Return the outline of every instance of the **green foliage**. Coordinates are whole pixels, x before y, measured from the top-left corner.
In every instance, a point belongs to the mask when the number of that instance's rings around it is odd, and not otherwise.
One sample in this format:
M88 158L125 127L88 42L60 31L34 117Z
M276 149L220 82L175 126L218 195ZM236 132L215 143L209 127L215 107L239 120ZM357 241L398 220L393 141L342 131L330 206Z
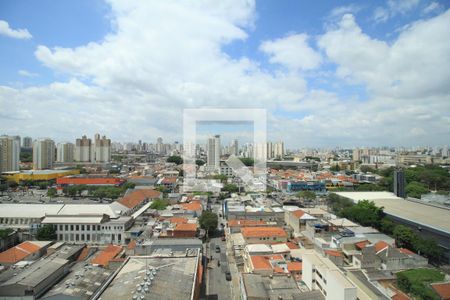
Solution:
M8 237L14 230L10 228L6 228L4 229L0 229L0 239L4 239Z
M344 209L340 212L340 216L347 218L358 223L363 226L371 226L379 229L380 223L381 218L382 220L383 214L383 208L377 207L373 201L364 200L359 202L355 205L351 206Z
M340 196L334 193L330 193L328 196L327 201L331 209L334 214L338 215L342 212L341 211L354 205L353 201L349 199Z
M213 179L220 180L222 182L226 182L228 178L226 175L218 174L219 175L215 175L214 174Z
M376 170L369 166L361 166L360 169L360 171L365 173L369 172L372 173L376 173Z
M305 156L305 160L310 161L308 160L313 160L319 162L321 161L319 157L307 156Z
M199 223L201 228L206 230L209 232L214 232L218 225L218 215L210 211L203 211L200 217L199 218Z
M316 198L316 194L314 192L310 191L301 191L297 193L296 192L296 196L303 199L310 200L314 200Z
M40 240L56 240L56 229L50 224L45 224L38 229L37 235L37 239Z
M182 157L178 156L170 156L167 158L167 162L172 163L176 163L174 164L179 165L183 163L183 161Z
M395 238L397 246L402 247L409 248L407 249L412 249L415 247L413 247L415 243L417 240L417 236L412 229L403 225L397 225L393 231L393 237Z
M166 209L166 208L169 204L169 202L167 200L163 199L157 199L153 200L151 205L150 206L151 209L162 210Z
M24 163L27 162L32 162L33 160L33 158L32 149L21 149L20 156L20 161Z
M197 166L201 166L205 164L205 161L198 159L197 158L196 163Z
M39 187L39 189L43 190L49 188L47 187L51 185L54 183L47 181L38 181L40 182L36 182L35 185Z
M396 225L393 221L386 217L385 217L381 220L380 225L380 230L385 233L389 235L392 235L393 232L396 226Z
M334 165L330 167L330 171L337 172L339 172L341 170L339 166L340 165L335 164L337 165Z
M242 158L239 158L245 166L253 166L254 164L254 159L252 158L246 158L240 157Z
M407 196L415 198L421 198L421 195L428 193L428 188L423 184L416 181L415 181L408 183L405 189L406 191Z
M239 191L239 189L237 185L233 184L225 184L223 188L222 189L223 192L235 193Z
M127 182L125 183L121 186L122 190L133 189L135 188L136 184L131 182Z
M54 198L57 194L57 190L54 188L49 188L47 191L47 196L52 198L53 196Z
M355 190L358 191L385 191L386 189L386 187L382 186L382 185L370 183L365 183L367 184L359 184L356 188Z
M396 273L397 279L397 284L400 289L405 292L413 295L419 299L440 299L432 290L429 285L430 283L442 281L445 277L444 273L443 273L436 269L421 268L419 269L413 269L400 272Z

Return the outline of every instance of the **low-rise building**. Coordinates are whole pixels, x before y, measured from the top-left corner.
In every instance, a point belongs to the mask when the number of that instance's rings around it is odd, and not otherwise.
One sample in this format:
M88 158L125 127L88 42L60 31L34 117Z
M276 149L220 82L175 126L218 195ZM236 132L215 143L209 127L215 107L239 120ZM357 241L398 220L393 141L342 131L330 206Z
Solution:
M241 232L247 244L268 243L276 243L287 242L288 237L286 232L283 228L279 227L245 227L241 228Z

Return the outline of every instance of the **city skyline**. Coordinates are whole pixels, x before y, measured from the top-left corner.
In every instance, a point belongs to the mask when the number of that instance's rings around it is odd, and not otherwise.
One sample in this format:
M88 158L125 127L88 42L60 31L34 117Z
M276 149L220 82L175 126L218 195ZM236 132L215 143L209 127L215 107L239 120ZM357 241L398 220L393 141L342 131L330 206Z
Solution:
M182 142L182 112L184 108L263 108L268 110L268 140L285 140L286 148L342 146L432 146L449 144L450 136L450 93L448 86L450 72L446 66L450 53L450 45L441 37L450 35L450 18L449 3L442 1L411 0L400 2L336 3L256 2L251 1L195 4L150 2L129 4L118 1L83 1L56 5L49 2L32 3L19 1L0 4L0 45L2 69L0 73L0 126L5 134L37 137L48 136L58 141L71 140L80 134L102 132L115 141L150 140L163 136ZM50 21L46 16L50 13L56 18Z

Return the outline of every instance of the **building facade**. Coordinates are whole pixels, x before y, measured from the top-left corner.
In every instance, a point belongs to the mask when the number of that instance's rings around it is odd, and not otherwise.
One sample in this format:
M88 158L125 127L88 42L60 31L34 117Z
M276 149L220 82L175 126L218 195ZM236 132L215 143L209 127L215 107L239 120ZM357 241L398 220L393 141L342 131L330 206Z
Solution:
M73 143L70 143L67 142L63 143L58 143L57 148L57 157L56 161L59 162L65 163L69 162L73 162L74 158L74 150L75 148Z
M0 136L0 172L17 171L19 170L20 146L20 140L18 140L14 137L8 136Z
M33 169L39 170L44 169L52 169L55 158L55 144L53 140L46 138L43 139L39 139L34 142L33 147Z

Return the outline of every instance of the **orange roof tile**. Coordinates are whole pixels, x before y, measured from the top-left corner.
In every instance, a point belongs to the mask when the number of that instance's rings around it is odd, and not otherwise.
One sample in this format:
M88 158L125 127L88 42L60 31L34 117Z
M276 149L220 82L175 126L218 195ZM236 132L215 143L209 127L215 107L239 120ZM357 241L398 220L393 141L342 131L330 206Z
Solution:
M162 194L162 193L156 190L150 189L136 189L129 192L120 200L118 202L125 206L129 208L133 208L137 206L147 199L151 199L160 198Z
M293 212L293 214L296 218L300 218L306 213L302 210L297 210Z
M180 223L176 225L175 230L176 231L196 231L197 229L197 224L185 223L186 224Z
M334 250L324 250L324 252L328 255L337 257L341 257L343 256L342 252Z
M103 266L105 266L122 251L122 247L120 246L110 244L97 255L91 262L93 264L97 264Z
M202 207L200 201L192 201L188 203L183 203L179 205L182 207L182 209L190 211L197 211L202 210Z
M87 257L89 253L89 249L88 247L84 247L79 256L78 257L77 261L82 261Z
M255 256L251 256L251 258L252 264L254 269L263 270L268 270L273 269L272 265L269 260L284 260L283 256L279 255L253 255Z
M375 251L378 252L384 249L390 245L388 244L387 243L383 241L380 241L376 243L375 246Z
M302 263L300 262L288 262L287 265L288 271L291 272L301 272L302 270Z
M431 284L431 286L440 297L445 300L449 300L450 298L450 282L446 282L444 283L437 283Z
M292 242L287 242L286 244L291 250L295 249L299 249L300 247L296 244Z
M228 221L228 226L231 227L249 227L259 225L263 225L267 224L267 222L260 220L248 220L244 219L244 220L233 219Z
M40 250L42 248L41 247L28 241L27 241L20 244L5 251L0 253L0 263L9 264L14 264L24 259L30 255Z
M172 217L166 220L170 222L170 223L177 224L183 224L188 222L189 221L185 218L181 217Z
M362 249L364 248L369 244L371 243L367 240L366 240L364 241L363 241L355 243L355 247L361 250Z
M412 299L405 294L401 292L399 292L390 298L393 300L409 300Z
M131 250L135 249L136 245L136 240L132 240L127 246L128 251L129 250Z
M410 255L415 254L414 252L408 249L404 248L398 248L399 251L404 254Z
M242 229L241 227L241 232L244 237L287 237L287 235L283 228L279 227L243 227Z
M172 184L177 182L177 178L175 177L165 177L161 182L164 184Z

